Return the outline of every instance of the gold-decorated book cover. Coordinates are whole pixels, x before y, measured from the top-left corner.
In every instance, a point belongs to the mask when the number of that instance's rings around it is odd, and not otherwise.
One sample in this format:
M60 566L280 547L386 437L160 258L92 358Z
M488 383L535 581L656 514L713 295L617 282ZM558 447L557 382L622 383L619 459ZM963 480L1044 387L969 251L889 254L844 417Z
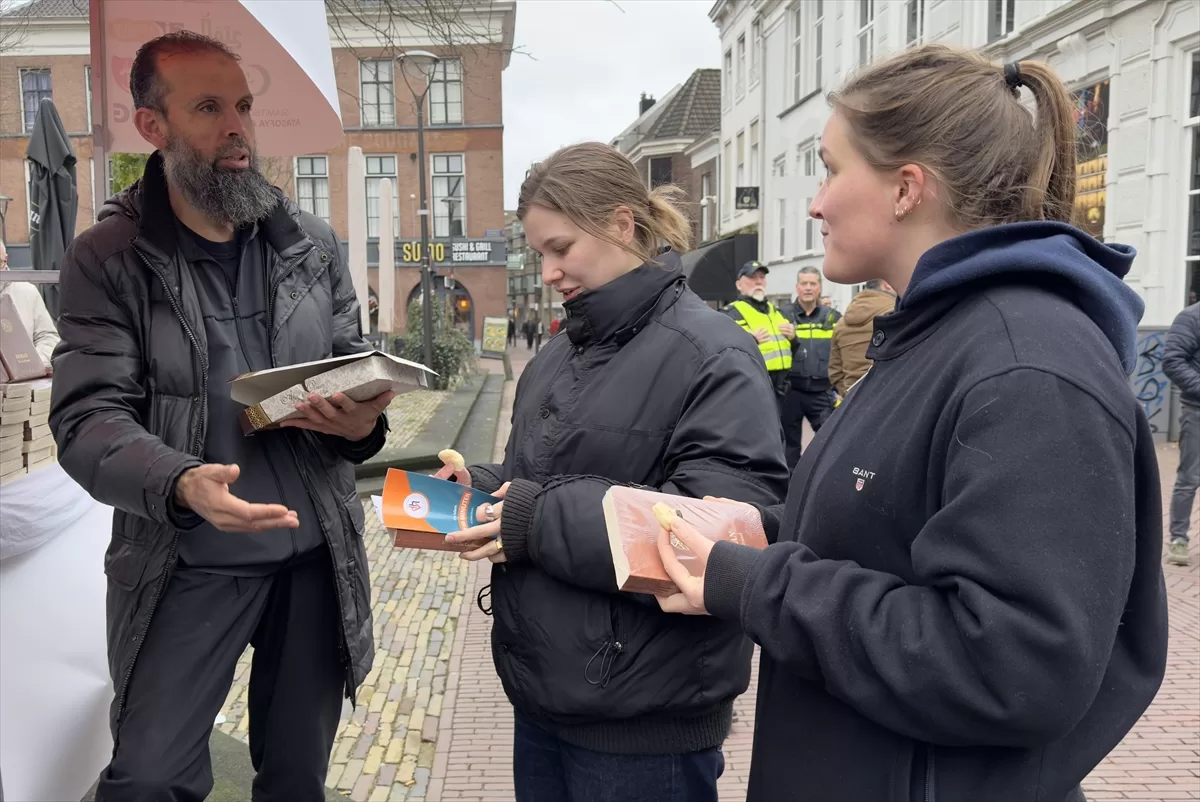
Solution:
M357 402L368 401L389 390L398 394L428 386L428 375L437 375L423 365L376 351L244 374L231 382L231 398L247 407L239 416L243 432L248 435L265 429L276 428L282 421L302 416L296 409L296 403L306 402L309 395L315 393L328 398L340 392Z
M11 382L18 382L47 376L46 366L35 348L30 334L18 316L13 302L9 296L0 296L0 359Z
M605 494L602 504L618 588L623 591L652 594L676 593L677 588L666 573L658 549L658 540L662 528L653 510L655 504L663 503L710 540L726 540L760 549L767 547L766 535L758 511L745 505L711 501L622 486L612 486ZM702 567L685 545L672 535L671 542L681 563L694 577L702 574Z

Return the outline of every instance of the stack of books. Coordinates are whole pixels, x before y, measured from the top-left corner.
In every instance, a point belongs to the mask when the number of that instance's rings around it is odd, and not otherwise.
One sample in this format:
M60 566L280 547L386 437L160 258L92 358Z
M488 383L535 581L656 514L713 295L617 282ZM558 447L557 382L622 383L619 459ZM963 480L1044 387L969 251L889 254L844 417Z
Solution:
M51 381L46 379L13 383L0 386L0 484L8 482L57 460L57 449L48 424L50 403Z

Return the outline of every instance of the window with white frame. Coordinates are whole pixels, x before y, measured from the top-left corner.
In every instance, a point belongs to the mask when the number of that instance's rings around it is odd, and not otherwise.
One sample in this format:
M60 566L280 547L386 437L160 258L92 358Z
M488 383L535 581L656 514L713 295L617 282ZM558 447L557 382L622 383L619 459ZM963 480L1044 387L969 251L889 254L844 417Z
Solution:
M736 187L742 187L746 186L745 179L745 136L744 132L739 132L736 137L737 164L736 173Z
M874 46L875 0L858 0L858 30L857 34L858 50L858 62L860 66L869 64L873 60Z
M798 171L807 179L815 179L819 173L817 168L819 161L816 140L810 139L798 146ZM814 197L806 197L803 208L797 210L803 223L804 235L804 251L813 251L817 248L816 221L807 212L813 203ZM813 182L805 182L807 186Z
M93 125L92 106L92 93L91 78L92 74L90 65L85 65L85 96L86 114L87 130L90 134Z
M1185 134L1191 150L1188 173L1188 229L1185 258L1186 279L1188 283L1187 290L1196 292L1200 297L1200 49L1191 55L1188 104ZM1185 293L1185 304L1192 303Z
M464 121L463 106L463 90L461 61L453 59L437 61L429 90L430 118L431 124L460 124Z
M724 185L723 196L724 200L721 204L722 214L722 219L728 219L734 198L734 187L732 181L732 167L733 163L732 156L732 142L727 140L724 145L724 151L721 166L723 175Z
M987 40L989 43L999 40L1013 31L1015 26L1015 0L988 0L988 36Z
M741 99L744 96L746 87L746 68L747 64L746 53L746 38L744 33L737 40L737 65L736 88L737 99Z
M673 183L673 169L672 158L668 156L650 158L648 162L648 185L650 189Z
M712 178L711 173L704 173L701 177L701 199L703 203L700 208L701 224L701 242L708 242L712 236L712 217L715 211L713 204L715 199L712 192Z
M925 11L926 0L906 0L905 16L906 32L905 42L906 46L910 47L920 43L924 37Z
M367 127L391 126L395 124L395 103L393 65L391 60L365 60L360 62L360 83L361 117L362 126Z
M723 96L724 108L729 110L732 106L733 90L733 58L732 49L725 51L724 58L724 75Z
M24 129L24 133L31 133L36 119L37 112L43 99L53 99L51 69L38 69L23 69L19 71Z
M804 7L803 3L798 3L791 8L792 30L791 44L792 82L792 92L791 103L796 103L806 94L803 76L804 71L805 31Z
M760 18L755 18L751 24L750 64L749 85L752 87L758 83L760 79L760 70L759 61L762 48L762 26Z
M466 229L465 221L466 212L465 159L463 154L436 154L432 156L434 236L439 238L464 237Z
M749 129L750 133L749 170L749 186L759 186L759 122L756 120L751 122Z
M380 237L380 180L385 177L391 179L393 192L393 231L395 237L399 237L399 197L396 155L366 155L366 172L367 236L373 238Z
M781 198L777 199L778 231L778 255L781 259L786 256L787 205L786 199Z
M296 180L297 203L300 208L330 223L330 205L328 167L327 156L304 156L296 158L295 176Z
M786 166L787 158L786 153L778 156L773 160L772 176L777 177L786 177Z

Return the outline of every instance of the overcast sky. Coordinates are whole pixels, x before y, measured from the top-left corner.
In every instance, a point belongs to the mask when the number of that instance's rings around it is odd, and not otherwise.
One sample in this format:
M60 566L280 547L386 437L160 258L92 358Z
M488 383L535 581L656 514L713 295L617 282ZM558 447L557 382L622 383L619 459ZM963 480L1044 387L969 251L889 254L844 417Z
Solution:
M636 119L639 99L643 91L659 99L698 68L720 66L720 42L718 28L706 17L713 0L521 0L517 5L515 48L510 65L503 73L505 189L505 209L515 209L520 185L529 166L564 145L590 140L609 141Z

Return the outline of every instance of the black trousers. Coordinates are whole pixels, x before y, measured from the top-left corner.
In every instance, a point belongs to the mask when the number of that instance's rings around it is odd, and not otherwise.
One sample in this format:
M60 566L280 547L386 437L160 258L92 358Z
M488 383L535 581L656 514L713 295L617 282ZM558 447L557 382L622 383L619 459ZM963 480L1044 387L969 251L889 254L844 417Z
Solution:
M184 569L174 572L156 610L133 672L112 761L98 781L96 802L188 802L203 800L214 787L208 743L216 718L230 690L237 662L248 643L254 647L248 698L250 754L256 773L252 791L253 802L323 802L328 762L341 713L346 677L341 658L339 612L329 551L323 547L303 561L264 577L234 577Z
M789 471L798 463L802 449L803 423L806 418L814 432L818 431L833 411L833 398L831 390L810 391L797 388L793 386L788 391L783 401L781 415L783 425L785 446L785 455Z

